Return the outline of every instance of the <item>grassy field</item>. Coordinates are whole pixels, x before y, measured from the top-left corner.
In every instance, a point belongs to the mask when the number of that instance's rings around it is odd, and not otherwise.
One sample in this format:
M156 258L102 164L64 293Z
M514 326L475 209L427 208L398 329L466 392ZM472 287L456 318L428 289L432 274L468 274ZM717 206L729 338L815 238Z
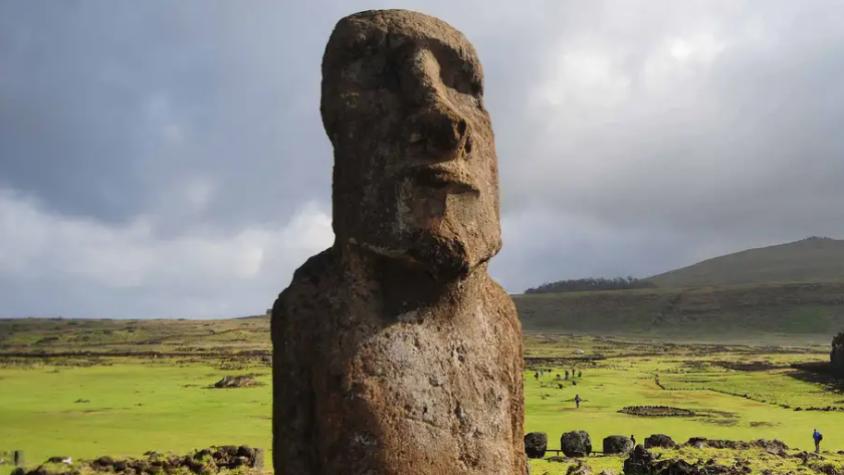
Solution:
M15 333L5 333L0 351L0 389L0 450L23 449L30 465L56 455L91 458L104 454L134 456L150 450L183 453L212 444L242 444L270 448L271 387L266 317L218 322L165 321L125 323L18 320ZM790 366L795 363L823 362L828 358L827 346L768 346L685 344L564 335L534 334L526 336L527 369L525 373L526 430L548 432L550 448L559 448L559 435L568 430L587 430L597 451L604 436L635 434L639 442L652 433L666 433L680 443L693 436L739 440L778 438L796 449L809 450L814 426L825 432L824 448L834 452L844 448L844 395L832 380ZM663 405L690 410L695 414L687 417L642 417L617 412L626 406ZM248 388L210 389L223 375L253 374L262 385ZM534 473L564 474L568 464L533 460ZM619 471L623 460L618 457L590 457L587 462L596 469L609 468ZM73 356L31 357L32 351L76 352ZM563 379L565 369L583 373L575 381ZM575 393L584 400L579 410L573 406ZM50 345L36 343L48 337ZM822 411L826 406L843 411ZM688 457L704 457L706 451Z
M739 440L776 437L791 446L809 450L812 445L810 435L813 427L826 428L825 446L838 450L844 449L844 418L844 412L808 410L801 409L832 406L844 410L844 395L829 390L825 385L800 379L799 371L786 367L747 371L720 366L743 360L749 353L726 350L703 355L669 353L657 356L624 356L575 366L583 375L573 387L570 381L563 381L564 387L559 389L556 375L562 372L559 366L533 364L533 368L551 369L538 378L529 371L525 377L526 399L526 430L547 432L557 442L561 431L586 429L598 444L607 435L636 435L639 441L654 433L667 433L680 442L694 436ZM661 405L687 409L697 413L692 417L644 417L618 413L624 406ZM766 353L762 352L751 354L754 361L782 364L821 359L824 355L808 353ZM578 410L573 400L575 393L585 399Z
M29 462L39 462L56 455L91 458L103 455L139 455L149 450L185 453L191 449L226 444L268 447L271 428L271 379L269 367L257 366L231 370L221 369L218 365L162 358L155 360L102 360L91 366L57 366L50 363L30 365L7 365L0 370L0 448L23 449ZM231 389L210 389L225 374L240 374L255 373L263 386Z

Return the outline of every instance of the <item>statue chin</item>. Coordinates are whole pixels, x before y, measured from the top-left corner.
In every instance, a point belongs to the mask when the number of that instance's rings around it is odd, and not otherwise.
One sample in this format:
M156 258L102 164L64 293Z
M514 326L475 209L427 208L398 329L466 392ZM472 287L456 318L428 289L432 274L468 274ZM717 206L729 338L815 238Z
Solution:
M351 238L348 243L368 254L378 256L383 261L391 262L395 265L410 271L414 271L426 274L435 281L446 282L462 279L471 273L479 264L488 259L472 261L468 253L466 244L461 241L421 232L417 232L403 239L400 245L391 245L379 244Z
M466 244L462 241L424 233L417 233L412 240L412 244L408 251L409 255L437 280L442 281L451 281L463 278L469 274L477 264L472 262L468 253Z

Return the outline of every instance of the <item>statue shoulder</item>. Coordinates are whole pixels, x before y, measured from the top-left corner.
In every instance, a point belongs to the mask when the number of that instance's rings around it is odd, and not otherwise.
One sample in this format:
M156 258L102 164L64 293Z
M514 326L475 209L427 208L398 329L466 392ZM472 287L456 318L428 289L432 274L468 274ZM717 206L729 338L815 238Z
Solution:
M336 285L335 281L339 273L337 269L337 258L335 248L330 248L311 257L295 271L291 283L278 297L273 307L273 320L286 317L293 313L303 309L314 308L324 296L326 290L330 290Z
M294 272L293 278L290 287L305 285L317 287L331 277L337 275L336 268L338 260L336 250L331 247L311 257L301 266Z

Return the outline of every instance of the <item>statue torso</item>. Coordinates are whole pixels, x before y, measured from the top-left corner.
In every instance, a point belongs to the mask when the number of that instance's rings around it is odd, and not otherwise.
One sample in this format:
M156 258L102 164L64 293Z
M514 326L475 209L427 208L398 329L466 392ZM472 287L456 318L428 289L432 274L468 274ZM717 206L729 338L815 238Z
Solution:
M330 255L310 272L299 274L274 309L274 338L282 338L290 347L274 363L284 366L288 377L307 375L307 381L281 383L308 385L308 391L291 392L288 403L306 409L310 433L310 447L302 449L322 473L521 473L516 467L523 467L522 440L514 440L514 434L521 434L522 415L521 394L521 344L515 310L508 296L484 273L461 298L428 307L413 308L399 313L388 312L376 289L339 271Z

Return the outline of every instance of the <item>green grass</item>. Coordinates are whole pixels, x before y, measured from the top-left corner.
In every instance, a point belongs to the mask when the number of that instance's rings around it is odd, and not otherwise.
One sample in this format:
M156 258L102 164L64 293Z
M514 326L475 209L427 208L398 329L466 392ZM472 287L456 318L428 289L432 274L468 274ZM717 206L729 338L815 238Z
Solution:
M807 450L812 448L811 433L813 427L825 428L825 446L839 450L844 448L844 435L833 428L844 427L844 412L798 411L743 397L744 392L776 401L787 401L793 404L842 406L842 394L823 393L817 385L796 380L780 372L748 375L744 372L725 370L725 379L706 375L692 386L665 384L665 372L677 367L669 358L621 358L585 370L576 387L566 383L564 389L557 389L552 375L536 380L530 372L525 378L526 410L526 431L548 432L552 447L559 448L559 435L568 430L587 430L592 438L594 447L599 448L603 438L609 435L636 435L639 442L652 433L666 433L681 442L693 436L738 440L778 438L791 446ZM701 415L694 417L644 417L617 413L620 408L637 405L662 405L689 409ZM663 385L683 390L665 390L656 385L655 376L658 372ZM572 399L577 393L585 400L577 410ZM736 396L721 391L727 391L740 395Z
M658 354L651 356L624 356L624 350L616 353L617 357L586 363L570 363L563 366L537 363L525 375L526 415L526 432L536 431L548 433L550 448L560 448L560 437L563 432L574 430L589 431L594 450L600 450L603 438L610 435L635 435L640 444L649 434L666 433L680 444L691 437L738 440L779 439L796 449L813 450L811 432L816 426L825 434L824 450L835 451L844 449L844 412L794 411L795 407L844 407L844 393L829 390L827 386L798 379L796 370L780 367L794 362L823 361L827 355L806 350L766 349L742 347L678 346L671 348L615 343L615 350L622 348L632 354L649 349ZM697 415L693 417L643 417L618 413L622 407L639 405L663 405L693 410ZM587 355L606 350L607 339L562 337L558 339L556 357L575 347ZM688 461L718 457L748 458L748 454L726 451L683 449L680 454ZM767 454L755 454L765 468L780 467L778 473L801 473L798 463L791 460L768 460ZM594 471L610 469L620 472L624 457L589 457L588 463ZM722 362L764 361L773 367L763 371L746 371L726 369ZM542 461L532 461L533 473L564 474L570 464ZM559 390L557 376L574 364L583 374L575 386L563 379L564 388ZM530 349L553 346L553 338L543 337L540 345L527 344ZM573 401L576 393L584 399L578 410ZM548 370L538 380L535 376L537 367ZM666 457L679 455L674 451L667 451Z
M174 357L141 357L91 356L40 358L0 358L0 450L23 449L31 465L58 454L88 459L102 455L137 456L149 450L183 453L209 445L245 444L269 449L271 440L271 371L262 355L237 356L240 348L269 350L264 318L214 323L209 329L206 322L137 323L133 333L114 323L71 325L69 321L31 322L18 334L6 334L5 352L23 349L22 342L58 335L57 349L72 350L85 334L104 335L96 345L82 346L87 351L123 351L152 348L180 353ZM706 344L675 344L663 341L639 341L616 338L545 334L530 334L524 339L529 368L525 371L526 431L548 432L550 448L558 448L561 433L571 430L587 430L597 451L605 435L635 435L640 442L651 433L666 433L680 443L693 436L738 440L777 438L798 449L811 450L811 429L816 426L825 433L824 449L844 451L844 412L796 411L794 407L844 407L844 393L822 383L809 381L803 373L788 366L793 363L820 362L828 358L826 346L795 347ZM637 405L667 405L696 411L695 417L641 417L618 413L619 408ZM263 386L221 390L207 388L225 374L255 373ZM620 471L621 457L590 457L587 462L597 471L605 468ZM532 461L534 473L565 473L566 463ZM575 386L566 380L560 390L555 375L573 366L584 373ZM763 362L759 371L729 369L734 363ZM580 409L573 407L575 393L585 399ZM548 370L539 380L534 377L537 367ZM148 344L126 343L132 338L153 343ZM227 341L220 331L240 341ZM707 452L688 457L713 456Z
M131 360L87 367L72 367L45 365L0 368L0 447L10 450L23 448L29 463L37 463L55 455L91 458L103 455L139 455L149 450L183 452L211 445L242 444L269 448L271 428L271 380L269 367L252 367L237 371L225 371L203 363L182 363L172 360ZM233 389L211 389L207 388L226 374L240 374L244 372L256 373L263 386Z

